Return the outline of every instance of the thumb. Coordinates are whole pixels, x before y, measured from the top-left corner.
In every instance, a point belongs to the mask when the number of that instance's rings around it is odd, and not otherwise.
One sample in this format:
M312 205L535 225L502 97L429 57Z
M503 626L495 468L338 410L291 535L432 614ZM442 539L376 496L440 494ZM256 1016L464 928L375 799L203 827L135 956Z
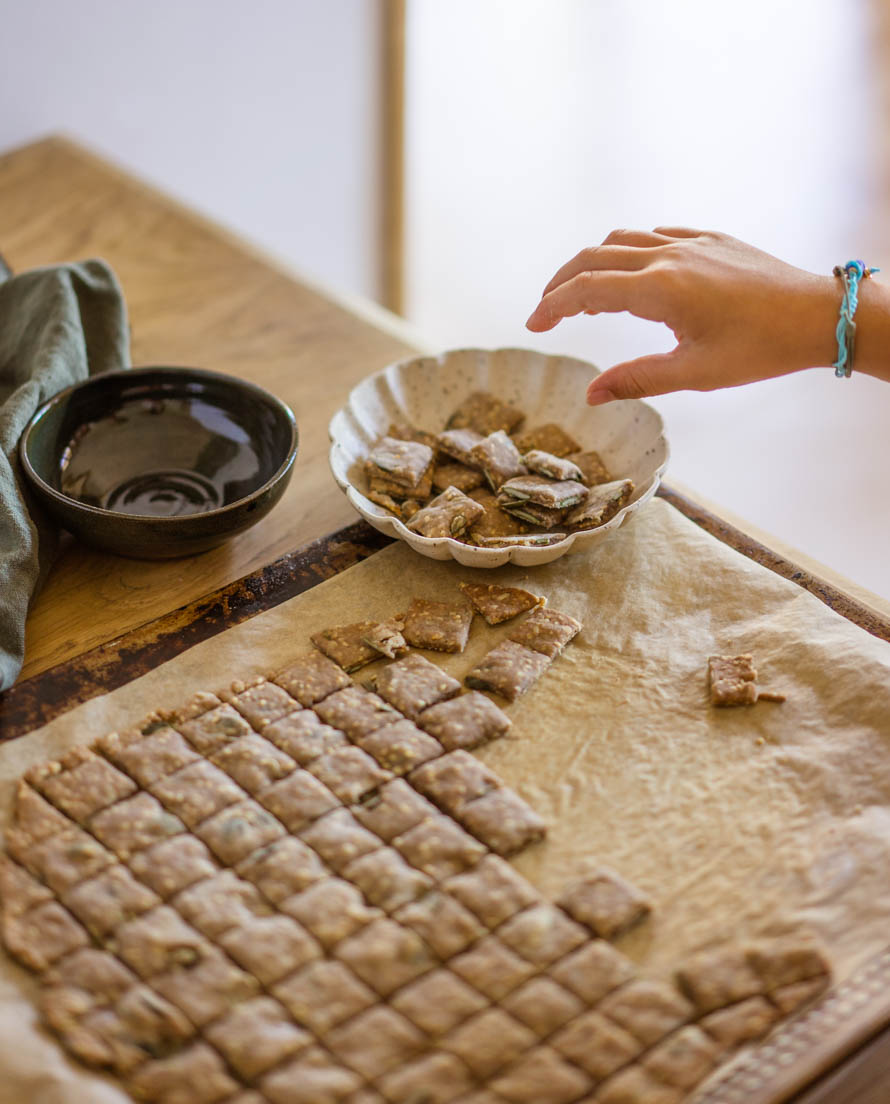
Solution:
M679 347L666 354L654 354L618 364L605 371L590 382L587 391L587 403L594 406L618 399L635 399L662 394L690 386L684 375L686 357Z

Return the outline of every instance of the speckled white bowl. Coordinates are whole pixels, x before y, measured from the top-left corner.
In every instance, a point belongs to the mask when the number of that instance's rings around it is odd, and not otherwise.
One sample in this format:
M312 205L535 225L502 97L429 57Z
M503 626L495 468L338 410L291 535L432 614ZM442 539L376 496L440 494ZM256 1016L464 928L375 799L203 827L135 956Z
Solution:
M418 357L392 364L362 381L351 391L347 403L330 421L330 463L333 475L356 510L378 530L408 543L415 551L434 559L453 559L465 565L492 569L508 562L531 565L549 562L573 550L586 549L602 541L627 520L655 493L668 463L669 451L661 415L642 401L621 401L594 408L585 405L585 385L599 370L579 359L515 348L493 350L467 349L447 351L436 357ZM632 478L636 488L630 502L611 520L599 528L569 534L565 539L551 546L488 549L468 545L451 538L427 538L411 532L402 521L365 497L363 463L374 444L393 422L407 422L431 432L439 432L453 409L471 392L486 389L525 412L527 429L546 422L557 422L586 448L598 451L615 478Z

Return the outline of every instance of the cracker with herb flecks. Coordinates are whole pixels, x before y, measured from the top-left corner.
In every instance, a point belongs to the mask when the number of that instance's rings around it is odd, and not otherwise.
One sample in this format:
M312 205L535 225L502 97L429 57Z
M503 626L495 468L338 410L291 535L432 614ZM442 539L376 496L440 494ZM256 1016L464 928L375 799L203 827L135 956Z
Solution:
M405 617L404 637L412 647L452 653L463 652L466 645L473 616L473 608L466 602L452 603L413 598Z
M394 663L388 665L378 674L376 682L378 693L401 713L413 719L430 706L460 693L460 683L423 656L412 654Z
M509 856L544 838L547 831L547 823L516 793L507 787L500 787L468 803L460 814L460 821L467 830L498 855Z
M450 487L411 517L408 523L408 528L422 536L433 538L449 537L458 538L485 512L480 505L454 487Z
M503 735L511 725L510 719L486 696L476 691L471 691L433 705L423 710L417 718L417 724L437 739L447 751L461 748L470 749Z
M505 481L528 473L518 451L510 438L501 430L489 435L471 449L471 458L481 471L492 490L496 492Z
M582 446L569 434L562 427L555 423L547 423L514 435L514 440L521 454L537 449L551 454L558 457L564 457L581 450Z
M449 417L446 428L450 430L470 428L485 436L499 430L512 433L517 429L524 419L523 411L509 405L492 393L485 391L476 391L467 396Z
M579 529L589 529L596 528L604 524L617 514L629 500L635 488L632 480L626 479L598 485L590 488L582 502L566 516L565 521L567 526Z

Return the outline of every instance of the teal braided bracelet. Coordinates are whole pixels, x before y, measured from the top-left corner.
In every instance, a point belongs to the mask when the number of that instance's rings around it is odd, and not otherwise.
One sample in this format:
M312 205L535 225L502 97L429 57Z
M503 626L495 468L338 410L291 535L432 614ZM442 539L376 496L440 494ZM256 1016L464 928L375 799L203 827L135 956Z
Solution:
M874 268L867 268L861 260L851 260L843 266L835 266L832 273L844 281L844 291L836 333L838 348L838 359L833 365L837 378L849 378L852 372L855 347L856 324L854 318L858 303L858 290L860 281L881 270Z

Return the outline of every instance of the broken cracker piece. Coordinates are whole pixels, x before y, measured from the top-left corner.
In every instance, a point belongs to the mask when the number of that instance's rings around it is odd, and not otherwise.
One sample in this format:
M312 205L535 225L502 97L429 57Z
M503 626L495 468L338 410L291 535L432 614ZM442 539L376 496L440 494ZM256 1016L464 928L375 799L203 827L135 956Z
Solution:
M585 498L566 517L565 521L568 526L583 530L593 529L605 524L627 504L634 490L634 485L631 480L626 479L593 486L588 490Z
M522 455L522 462L530 473L541 475L554 480L571 480L585 483L583 472L577 465L567 458L561 458L540 449L532 449Z
M312 644L346 671L351 673L378 658L380 654L378 650L365 641L365 637L377 630L380 623L372 621L363 621L352 624L326 629L310 636Z
M755 683L757 672L753 665L753 656L749 653L736 656L711 656L708 660L708 672L711 704L717 706L731 706L753 704L757 699L757 689Z
M392 619L377 623L362 636L362 641L381 655L392 660L405 655L408 651L409 647L402 634L404 624L401 619Z
M489 625L496 625L537 607L545 604L545 599L520 588L503 586L498 584L458 582L458 587L467 597L473 606L484 618Z

